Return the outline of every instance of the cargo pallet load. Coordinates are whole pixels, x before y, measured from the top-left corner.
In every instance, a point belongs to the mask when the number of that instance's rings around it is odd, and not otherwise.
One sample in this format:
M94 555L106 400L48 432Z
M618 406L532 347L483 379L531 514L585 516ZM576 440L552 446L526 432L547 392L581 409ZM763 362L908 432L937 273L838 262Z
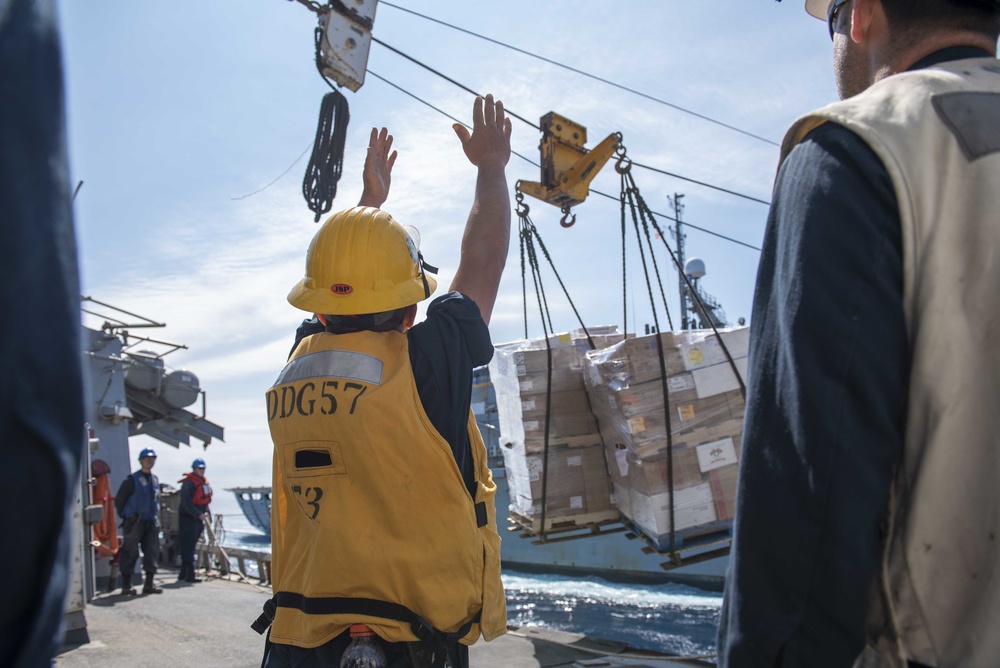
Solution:
M647 543L644 551L670 555L669 568L715 557L728 550L734 511L738 463L744 408L741 380L746 377L747 327L720 330L728 357L711 329L660 334L667 385L668 423L656 335L628 338L609 327L590 331L593 349L582 331L542 338L498 345L489 372L496 391L501 443L510 493L512 530L549 542L627 530Z
M599 422L616 503L626 525L649 544L648 550L669 554L674 562L692 563L728 549L735 499L738 464L745 404L734 366L745 379L748 327L719 330L730 356L726 355L712 330L693 330L660 334L667 380L666 403L656 335L632 338L606 349L586 354L585 377L590 404ZM669 424L664 409L665 402L669 411ZM671 517L676 526L671 534ZM671 505L671 468L673 501Z
M552 335L547 346L551 348L551 395L549 391L549 351L543 338L498 345L490 368L490 376L496 393L501 445L510 493L510 517L522 534L543 536L571 532L599 533L603 525L615 524L620 531L618 511L611 500L611 486L596 418L591 410L583 379L583 358L591 343L581 331ZM612 327L590 329L591 341L601 349L625 338ZM546 450L546 419L548 423L548 446Z

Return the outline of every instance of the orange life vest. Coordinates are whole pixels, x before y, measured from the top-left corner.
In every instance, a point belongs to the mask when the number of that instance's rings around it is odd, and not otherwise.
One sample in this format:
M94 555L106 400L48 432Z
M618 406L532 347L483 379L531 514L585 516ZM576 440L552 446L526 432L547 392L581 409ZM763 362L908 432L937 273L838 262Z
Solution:
M194 506L206 506L210 504L212 499L212 489L205 478L196 474L192 471L185 474L178 482L182 483L186 481L191 481L195 486L195 491L193 499Z

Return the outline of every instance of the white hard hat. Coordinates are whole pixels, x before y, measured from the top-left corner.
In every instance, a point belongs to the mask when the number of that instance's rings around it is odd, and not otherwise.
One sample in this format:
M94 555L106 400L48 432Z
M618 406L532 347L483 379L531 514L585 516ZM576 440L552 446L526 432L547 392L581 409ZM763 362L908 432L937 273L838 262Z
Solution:
M826 21L830 7L833 4L834 0L805 0L805 8L808 13L814 17L821 20Z

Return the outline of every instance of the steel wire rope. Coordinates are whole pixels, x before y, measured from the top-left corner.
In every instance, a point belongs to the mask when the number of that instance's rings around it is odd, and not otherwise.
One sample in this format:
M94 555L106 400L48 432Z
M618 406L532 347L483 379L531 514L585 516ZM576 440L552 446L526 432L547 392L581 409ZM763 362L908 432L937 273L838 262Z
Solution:
M552 384L552 352L549 332L554 332L549 306L542 282L540 265L535 247L536 241L557 280L587 339L591 350L595 349L595 344L554 264L535 226L529 217L530 207L524 203L522 193L517 194L517 210L522 262L522 281L524 301L525 327L525 338L528 338L526 295L526 269L524 260L526 255L531 272L541 316L543 333L546 345L547 382L546 387L546 405L543 442L542 507L539 536L544 543L547 534L545 525L547 497L548 461L550 431Z
M455 122L471 129L469 125L413 93L369 69L368 73L406 95ZM761 248L694 224L684 220L685 226L747 248L760 252ZM540 167L539 163L512 149L511 153L528 163L536 167ZM592 188L590 192L617 202L619 198ZM655 214L667 220L676 221L674 217L654 211Z
M601 77L520 48L420 13L410 9L382 0L381 4L400 10L464 33L567 70L631 93L676 110L774 146L780 146L780 144L772 140L683 107Z
M519 234L524 242L540 312L543 333L546 349L546 391L545 414L543 425L543 447L542 460L543 466L542 475L540 528L537 534L544 543L546 536L547 488L549 470L548 465L551 409L552 373L552 358L549 331L546 327L546 314L549 318L548 328L551 328L551 319L541 281L540 270L531 240L531 232L534 226L528 217L528 206L518 204ZM527 318L525 328L527 339Z
M649 232L649 224L644 212L640 207L639 212L643 231L643 235L639 237L640 246L644 237L651 261L653 265L657 285L661 294L665 315L667 319L669 330L673 331L674 327L663 285L663 281L659 271L658 263L654 251L651 236ZM637 186L632 180L629 186L630 205L633 198L639 195ZM630 178L631 174L627 172L622 175L624 187L624 181ZM662 233L657 229L657 233L662 237ZM633 207L633 216L636 210ZM637 235L639 234L638 228L636 229ZM625 190L623 186L623 194Z
M634 162L636 166L715 190L738 197L766 205L771 205L768 201L688 177L650 166ZM372 40L404 58L412 62L465 91L483 98L479 92L451 78L432 67L374 37ZM505 108L506 114L523 122L536 130L541 130L540 126L512 111Z
M632 161L633 166L638 167L702 186L751 201L770 206L772 202L735 191L687 177L658 168Z
M392 46L373 36L372 41L386 48L400 56L412 62L467 92L480 97L485 97L473 89L468 87L424 63ZM505 108L506 115L511 116L527 124L537 130L540 130L540 126Z
M676 549L675 512L675 500L673 480L673 455L672 422L669 406L669 387L667 376L666 364L655 299L647 265L637 216L634 181L630 182L630 170L623 153L616 168L621 176L621 194L620 199L623 215L627 203L630 211L647 288L654 325L654 336L657 349L663 400L664 419L667 447L667 472L670 530L670 548L668 556L678 566L680 559ZM646 234L650 247L651 259L653 255L647 226ZM668 310L668 324L670 321ZM671 323L670 329L674 330Z
M312 140L297 158L278 176L266 185L252 192L242 196L229 198L232 201L237 201L245 199L255 195L269 188L291 171L314 145L314 140Z
M708 312L703 301L686 274L682 269L679 261L667 242L662 230L656 221L652 213L634 182L634 178L629 171L627 175L639 206L640 215L648 215L654 229L663 243L665 249L673 262L690 293L696 302L698 307L703 314ZM745 385L734 360L716 325L711 318L707 318L709 325L716 337L736 377L744 402L746 398L746 390Z
M644 251L643 237L646 243L664 302L664 307L671 330L673 329L653 248L650 226L655 231L701 310L705 313L705 306L682 269L679 260L667 242L662 230L642 196L631 172L632 161L626 156L625 148L620 148L615 169L621 176L621 193L620 197L623 225L623 249L625 245L625 210L627 202L635 230L654 322L655 336L660 369L667 451L667 472L670 526L670 548L667 556L675 566L683 566L683 559L678 550L675 522L675 502L672 424L672 415L670 409L670 394L665 357L654 295ZM745 402L746 396L745 386L732 356L715 323L709 319L709 323L737 379ZM623 278L626 274L625 257L623 251ZM642 233L639 228L641 219Z

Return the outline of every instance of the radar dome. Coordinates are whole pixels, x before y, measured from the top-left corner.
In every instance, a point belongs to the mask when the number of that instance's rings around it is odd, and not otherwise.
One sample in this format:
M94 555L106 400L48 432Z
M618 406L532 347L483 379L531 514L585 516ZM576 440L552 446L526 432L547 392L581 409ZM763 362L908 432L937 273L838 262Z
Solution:
M705 263L699 258L690 258L685 264L685 274L694 279L699 279L705 275L706 273Z

